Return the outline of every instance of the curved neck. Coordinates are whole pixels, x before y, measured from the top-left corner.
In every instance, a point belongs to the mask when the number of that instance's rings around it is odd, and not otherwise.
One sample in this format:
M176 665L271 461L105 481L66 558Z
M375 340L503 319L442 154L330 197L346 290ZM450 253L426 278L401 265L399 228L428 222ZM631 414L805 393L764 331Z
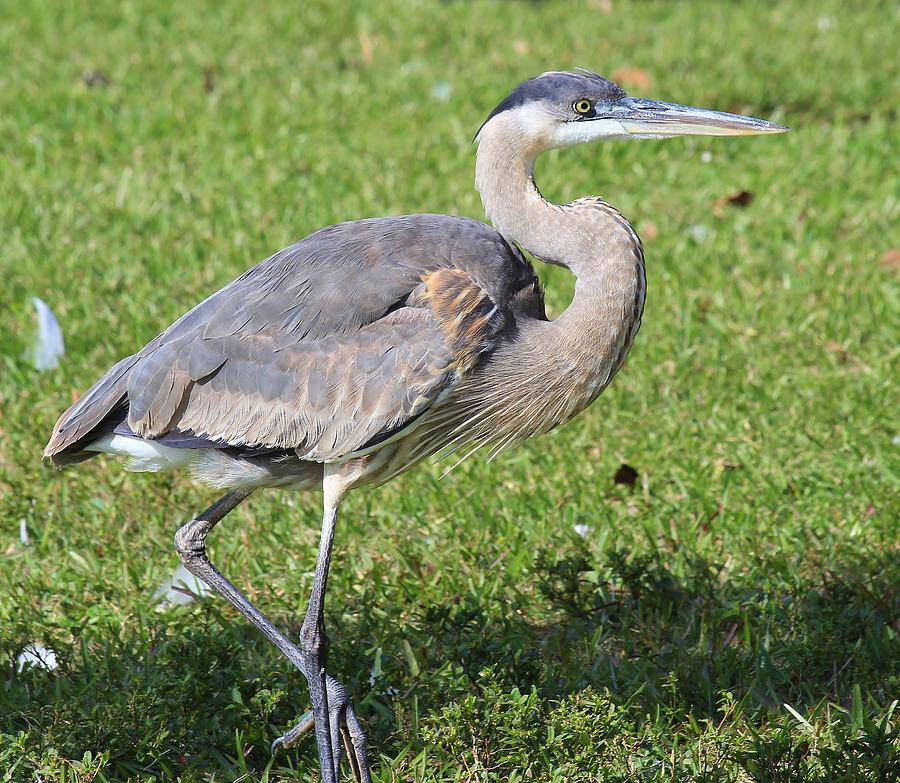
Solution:
M543 150L538 139L529 138L528 129L517 126L518 120L512 112L492 118L481 131L476 159L476 184L488 217L500 233L543 261L568 268L577 278L575 298L564 316L584 315L598 317L611 306L616 293L632 288L636 276L643 278L643 258L640 240L626 219L608 204L596 197L584 198L566 205L558 205L548 201L540 193L533 179L534 161ZM640 306L634 311L629 307L625 317L640 319Z
M576 275L575 295L569 307L551 322L520 318L515 339L498 351L485 373L487 391L503 387L509 400L534 413L529 425L541 433L573 417L603 390L621 366L640 325L645 295L645 281L641 243L630 224L613 207L592 196L562 206L543 199L533 180L533 163L542 150L538 141L530 142L526 128L512 127L517 121L512 111L509 118L497 114L481 131L476 163L476 183L489 218L500 233L543 261L566 267ZM510 441L524 434L514 414L507 423L499 419L490 423L500 431L511 430ZM532 396L536 382L541 386L540 402L536 407Z
M529 144L526 137L513 126L516 120L498 115L481 130L476 157L476 186L488 217L497 230L507 239L515 242L545 262L566 266L570 266L560 254L564 249L557 240L558 232L544 230L549 226L557 227L560 208L542 197L533 178L534 163L541 150L536 144Z
M596 399L622 365L639 327L644 303L645 281L640 240L620 213L597 198L584 198L562 207L543 199L533 180L533 162L544 148L512 111L492 116L480 132L476 164L476 184L490 220L507 241L514 242L543 261L567 267L577 276L575 295L567 310L553 321L519 315L507 338L458 386L454 405L432 430L425 430L424 442L445 425L467 442L496 444L494 452L565 422Z

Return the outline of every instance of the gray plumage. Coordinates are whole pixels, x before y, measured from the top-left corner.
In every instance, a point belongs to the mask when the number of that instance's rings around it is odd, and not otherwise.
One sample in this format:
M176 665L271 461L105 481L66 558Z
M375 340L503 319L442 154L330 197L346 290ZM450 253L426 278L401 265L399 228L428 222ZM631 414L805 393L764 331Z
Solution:
M628 221L604 200L591 196L560 206L543 199L533 179L534 159L547 149L624 136L775 133L785 129L757 119L631 98L604 77L585 72L550 72L522 84L492 112L477 134L476 183L493 228L474 220L443 215L414 215L347 222L323 229L268 258L192 309L134 355L120 361L59 419L44 453L57 465L75 464L101 451L130 457L132 470L188 469L196 478L231 491L176 533L176 549L189 570L227 598L303 672L309 685L313 711L275 743L288 746L314 727L324 782L337 783L343 743L356 780L370 781L365 737L346 690L327 674L323 605L338 506L345 492L359 485L383 483L429 455L492 447L490 454L569 420L598 397L621 367L640 326L646 291L642 244ZM211 529L255 488L323 489L325 513L312 595L298 643L290 640L209 562L203 542ZM544 262L564 266L576 276L575 298L558 318L548 321L539 280L520 246Z
M513 328L517 312L543 313L542 297L534 270L520 252L482 222L442 215L419 215L349 222L326 228L271 256L187 313L137 354L120 362L62 417L46 450L58 464L80 459L96 425L118 410L136 436L159 440L171 432L191 433L209 442L160 440L170 446L222 445L292 449L300 457L322 462L350 454L397 430L426 410L468 365L493 346L504 331ZM441 308L448 296L462 304L468 294L471 302L455 325ZM463 344L457 333L474 341Z

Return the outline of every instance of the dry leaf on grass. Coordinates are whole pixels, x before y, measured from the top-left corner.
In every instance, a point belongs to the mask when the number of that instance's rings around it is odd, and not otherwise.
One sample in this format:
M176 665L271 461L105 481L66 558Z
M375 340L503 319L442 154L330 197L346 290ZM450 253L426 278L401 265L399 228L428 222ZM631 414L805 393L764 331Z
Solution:
M891 248L886 251L880 256L879 261L880 266L886 269L895 271L900 270L900 248Z
M829 340L824 343L825 350L837 356L839 362L842 364L848 363L851 357L847 349L839 342L833 340Z
M375 42L371 35L364 29L359 29L357 36L360 49L360 54L363 64L367 66L371 65L374 57Z
M648 89L652 86L653 81L648 72L640 68L627 66L623 66L614 70L611 75L612 80L624 88L640 91L644 91Z
M612 13L613 9L613 4L612 0L588 0L588 7L593 10L596 10L608 15Z
M656 224L650 221L642 221L638 228L638 233L642 240L651 241L657 238L659 233Z
M714 203L714 207L717 211L721 211L722 207L728 206L733 207L745 207L753 202L755 195L751 192L744 189L718 199Z
M614 482L617 484L624 485L630 487L634 487L639 475L637 470L631 466L625 463L622 463L614 475Z

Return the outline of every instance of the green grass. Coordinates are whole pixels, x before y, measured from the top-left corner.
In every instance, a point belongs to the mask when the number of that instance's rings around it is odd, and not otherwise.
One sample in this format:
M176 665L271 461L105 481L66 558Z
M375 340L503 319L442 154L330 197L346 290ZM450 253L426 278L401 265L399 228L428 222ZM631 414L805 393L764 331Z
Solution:
M235 2L6 4L0 29L0 209L3 339L0 349L0 779L16 781L310 781L318 774L312 741L272 758L267 746L308 707L304 681L221 599L159 612L151 601L154 588L175 567L172 532L214 496L179 476L132 476L104 458L62 475L38 461L57 414L120 356L132 352L196 302L269 253L327 223L365 216L426 210L483 216L472 183L472 135L488 111L521 79L546 69L584 65L608 74L626 65L647 71L649 97L741 111L789 124L794 132L775 138L618 143L548 155L538 171L543 193L559 201L598 192L616 204L645 235L649 288L644 324L626 367L606 394L574 423L489 463L473 459L442 480L440 466L424 466L379 490L356 492L344 506L327 606L333 673L350 687L369 732L378 781L894 781L900 777L900 604L897 268L883 254L899 246L897 11L894 3L788 2L397 2L267 4L248 12ZM279 622L296 633L310 585L320 511L318 496L268 492L236 511L211 538L212 557ZM48 300L63 325L68 352L60 369L39 374L20 358L33 330L32 294ZM16 655L34 640L58 652L59 669L16 671ZM553 310L563 308L572 284L557 269L545 270ZM715 201L743 189L756 195L748 206L716 206ZM622 462L640 473L634 488L612 481ZM452 85L447 102L431 93L443 81Z

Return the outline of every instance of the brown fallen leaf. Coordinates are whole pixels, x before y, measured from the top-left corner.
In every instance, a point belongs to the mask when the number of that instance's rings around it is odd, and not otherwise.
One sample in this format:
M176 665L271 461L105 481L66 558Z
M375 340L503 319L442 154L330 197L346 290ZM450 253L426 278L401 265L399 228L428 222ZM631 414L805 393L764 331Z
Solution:
M608 15L612 13L613 9L613 0L588 0L587 4L590 9L599 11Z
M747 207L754 199L754 195L751 191L742 190L720 198L714 202L714 207L719 208L726 206L739 207Z
M363 64L367 66L371 65L374 55L375 43L373 39L365 29L360 29L357 35L361 57Z
M850 359L850 354L844 346L838 342L833 340L829 340L824 343L825 350L837 356L838 360L841 364L846 364Z
M657 238L659 233L656 224L650 221L642 221L638 228L638 233L643 240L651 241Z
M640 68L628 66L624 66L614 70L611 75L611 79L618 84L627 88L632 88L639 91L646 90L652 86L653 81L648 72Z
M900 270L900 248L892 248L887 250L880 256L879 261L880 266L886 269L896 271Z
M740 465L735 463L730 462L723 458L724 459L719 459L714 463L713 470L713 476L717 478L726 471L733 471L740 467ZM722 507L710 518L713 519L721 513Z
M210 93L214 91L216 81L217 71L214 65L208 65L204 68L203 79L203 84L205 92Z
M614 475L613 479L616 484L625 485L629 487L634 487L639 475L637 470L631 466L625 463L622 463Z

